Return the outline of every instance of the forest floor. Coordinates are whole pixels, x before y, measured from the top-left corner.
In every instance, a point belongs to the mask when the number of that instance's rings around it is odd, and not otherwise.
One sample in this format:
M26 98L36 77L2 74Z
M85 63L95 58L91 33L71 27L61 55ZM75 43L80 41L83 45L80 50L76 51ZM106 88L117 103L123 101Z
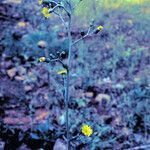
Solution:
M134 14L134 15L123 10L118 11L117 10L103 12L103 17L98 20L97 24L104 26L104 30L99 35L95 35L84 40L73 48L72 64L70 86L70 101L69 105L70 121L70 133L74 136L81 132L82 124L88 123L94 130L91 148L94 150L122 150L142 145L146 145L150 144L150 114L149 110L150 104L150 49L149 45L150 41L149 28L149 19L148 15L139 16ZM66 32L60 29L62 26L53 25L58 21L54 21L47 26L50 31L56 30L51 35L50 39L45 36L46 29L37 25L39 19L33 17L28 19L28 14L24 13L27 8L22 7L17 12L18 6L7 3L0 6L0 10L2 14L0 17L1 28L0 43L0 129L0 149L11 150L36 150L42 148L45 150L49 149L60 150L66 150L66 145L63 136L65 133L65 116L63 96L63 77L56 73L62 69L57 63L50 65L39 63L38 58L43 55L45 47L53 49L52 53L61 49L67 52L65 43L66 41ZM89 150L89 139L82 136L78 139L71 142L77 150ZM81 37L80 29L73 25L72 35L74 39ZM46 46L51 42L50 47ZM57 41L50 40L56 38ZM147 150L150 148L142 148ZM41 29L45 30L43 33Z

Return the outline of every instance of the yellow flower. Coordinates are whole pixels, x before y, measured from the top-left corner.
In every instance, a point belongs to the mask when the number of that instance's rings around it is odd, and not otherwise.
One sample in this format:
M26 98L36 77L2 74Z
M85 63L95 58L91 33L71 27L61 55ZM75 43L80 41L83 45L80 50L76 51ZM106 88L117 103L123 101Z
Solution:
M44 0L39 0L39 5L42 5L43 1Z
M40 57L39 60L41 62L45 62L46 60L46 58L44 57Z
M103 29L103 25L102 27L101 25L97 27L98 30L102 30Z
M92 128L88 125L86 124L85 123L82 127L82 132L84 135L89 137L93 132Z
M47 18L49 18L51 14L49 12L48 8L46 7L45 6L42 10L43 15Z
M67 74L67 70L65 69L63 70L62 70L56 73L61 74L64 75L62 74Z
M18 26L21 27L25 27L26 25L26 23L22 21L20 21L19 23L18 21Z

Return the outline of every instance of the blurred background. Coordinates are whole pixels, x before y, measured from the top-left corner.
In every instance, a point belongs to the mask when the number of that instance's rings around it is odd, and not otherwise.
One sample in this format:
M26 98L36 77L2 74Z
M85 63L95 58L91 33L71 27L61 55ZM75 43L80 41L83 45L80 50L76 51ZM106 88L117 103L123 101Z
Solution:
M72 146L77 150L123 150L142 145L147 146L150 142L150 50L150 0L83 0L76 9L73 18L71 33L74 40L80 38L87 30L92 20L95 20L95 26L102 25L104 28L102 32L87 38L74 46L73 50L71 66L70 95L69 109L70 117L70 134L74 136L81 132L81 128L84 123L89 124L92 128L94 132L92 137L86 137L81 134L77 139L72 141ZM62 68L58 63L47 64L38 62L39 57L48 56L50 53L55 54L63 51L68 52L68 44L67 33L63 25L59 19L55 14L51 14L49 19L44 18L41 7L36 0L1 0L0 3L0 132L0 149L11 150L36 150L41 148L45 150L66 150L66 145L63 136L65 133L65 116L63 94L63 80L62 76L57 74ZM78 0L73 0L74 4ZM63 61L67 60L65 56ZM148 146L145 150L149 150Z

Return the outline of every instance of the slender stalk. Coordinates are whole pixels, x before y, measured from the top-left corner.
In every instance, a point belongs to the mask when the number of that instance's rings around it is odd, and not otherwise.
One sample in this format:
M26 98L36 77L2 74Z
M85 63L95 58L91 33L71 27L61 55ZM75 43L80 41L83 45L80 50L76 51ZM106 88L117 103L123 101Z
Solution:
M90 32L91 28L89 28L87 34L77 40L73 43L72 42L72 46L76 44L85 38L91 35Z
M66 78L64 78L65 84L64 82L65 94L64 100L65 98L65 103L66 119L66 132L67 136L66 134L67 138L67 150L70 150L70 143L69 128L69 105L68 107L69 103L69 87L70 71L70 63L71 59L72 47L72 43L71 28L71 14L69 17L69 21L67 27L68 36L69 44L68 55L67 70Z
M66 132L67 136L67 150L70 150L70 144L69 129L69 106L68 108L69 100L69 86L70 72L69 73L70 67L71 56L72 46L72 45L71 28L70 30L71 26L71 16L69 19L68 28L68 32L69 46L68 55L68 59L67 68L68 66L67 74L65 80L65 86L64 84L65 88L65 102L66 118L66 130L67 134Z
M59 61L66 70L67 68L67 73L64 77L64 94L65 110L66 115L65 113L66 132L67 148L67 150L70 150L70 141L71 141L69 133L69 85L70 75L71 63L72 47L73 46L80 41L88 36L89 36L92 34L90 33L91 29L91 25L86 34L86 35L74 42L73 42L71 34L71 30L72 14L74 13L72 13L75 7L73 7L70 0L66 0L66 2L68 5L67 9L60 3L58 3L55 1L52 0L48 2L52 2L56 4L56 6L54 8L50 9L49 10L50 13L55 13L60 19L64 25L67 30L69 43L68 50L68 59L67 64L63 64L63 63L59 58L55 58L55 55L54 58L52 60L46 61L50 62L55 61ZM60 7L65 11L69 19L68 23L66 23L64 19L60 10ZM48 75L48 80L50 80L50 78ZM81 2L80 0L79 4Z
M69 45L68 58L68 69L71 69L69 68L70 66L71 57L72 49L72 42L71 29L71 17L70 17L68 25L68 33Z
M70 148L70 144L69 129L69 112L68 108L69 94L69 84L68 86L69 82L69 78L67 77L69 77L67 73L66 77L64 77L64 86L65 92L64 96L65 102L65 109L66 113L65 111L66 115L65 117L67 118L65 118L66 124L66 131L67 145L67 150L71 149Z
M73 13L72 13L75 7L72 6L71 1L72 0L66 0L66 5L67 3L68 7L66 7L60 2L58 2L54 0L49 0L49 3L54 3L56 6L54 8L50 8L49 11L49 13L55 13L60 19L64 25L67 30L68 34L69 45L68 48L68 59L67 64L63 64L63 63L59 57L57 58L52 56L52 61L51 59L47 59L45 62L59 61L66 70L67 68L67 73L68 74L64 75L64 94L65 110L66 116L65 114L66 132L67 146L67 150L70 150L70 142L69 127L69 84L70 76L71 62L72 46L77 43L81 40L85 38L90 35L90 28L85 36L78 40L73 43L71 33L71 27L72 17ZM62 15L62 9L64 10L67 15L69 19L68 24L65 20ZM50 76L48 76L48 80L50 81ZM80 4L81 0L79 2ZM47 56L46 56L47 58L49 57ZM48 107L47 109L49 109Z

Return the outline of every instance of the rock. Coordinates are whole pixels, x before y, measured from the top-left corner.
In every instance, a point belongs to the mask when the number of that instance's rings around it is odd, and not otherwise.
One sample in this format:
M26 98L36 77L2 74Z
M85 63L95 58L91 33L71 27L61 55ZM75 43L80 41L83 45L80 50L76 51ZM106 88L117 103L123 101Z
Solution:
M41 42L40 40L37 44L39 48L46 48L47 44L46 42L41 40Z
M40 121L45 120L48 116L49 112L48 112L44 110L40 109L36 111L35 114L36 115L35 119L36 121Z
M86 96L84 97L91 98L95 95L94 94L93 92L86 92L85 95Z
M111 87L118 89L123 89L124 88L124 84L122 83L118 83L114 85Z
M67 150L67 146L65 145L61 139L57 139L54 146L53 150Z
M110 78L111 77L106 77L108 78L103 78L103 83L112 83L112 82Z
M23 144L20 148L19 146L19 150L28 150L30 149L26 146L28 145Z
M26 85L24 88L25 91L27 92L32 91L33 87L29 85Z
M4 148L5 143L1 141L0 144L0 149L3 150Z
M98 94L95 99L96 102L101 102L104 98L106 100L110 100L110 96L106 94Z
M23 76L16 76L15 79L19 81L22 81L26 78Z
M16 68L12 68L7 70L7 75L11 78L12 78L16 75L17 69Z

